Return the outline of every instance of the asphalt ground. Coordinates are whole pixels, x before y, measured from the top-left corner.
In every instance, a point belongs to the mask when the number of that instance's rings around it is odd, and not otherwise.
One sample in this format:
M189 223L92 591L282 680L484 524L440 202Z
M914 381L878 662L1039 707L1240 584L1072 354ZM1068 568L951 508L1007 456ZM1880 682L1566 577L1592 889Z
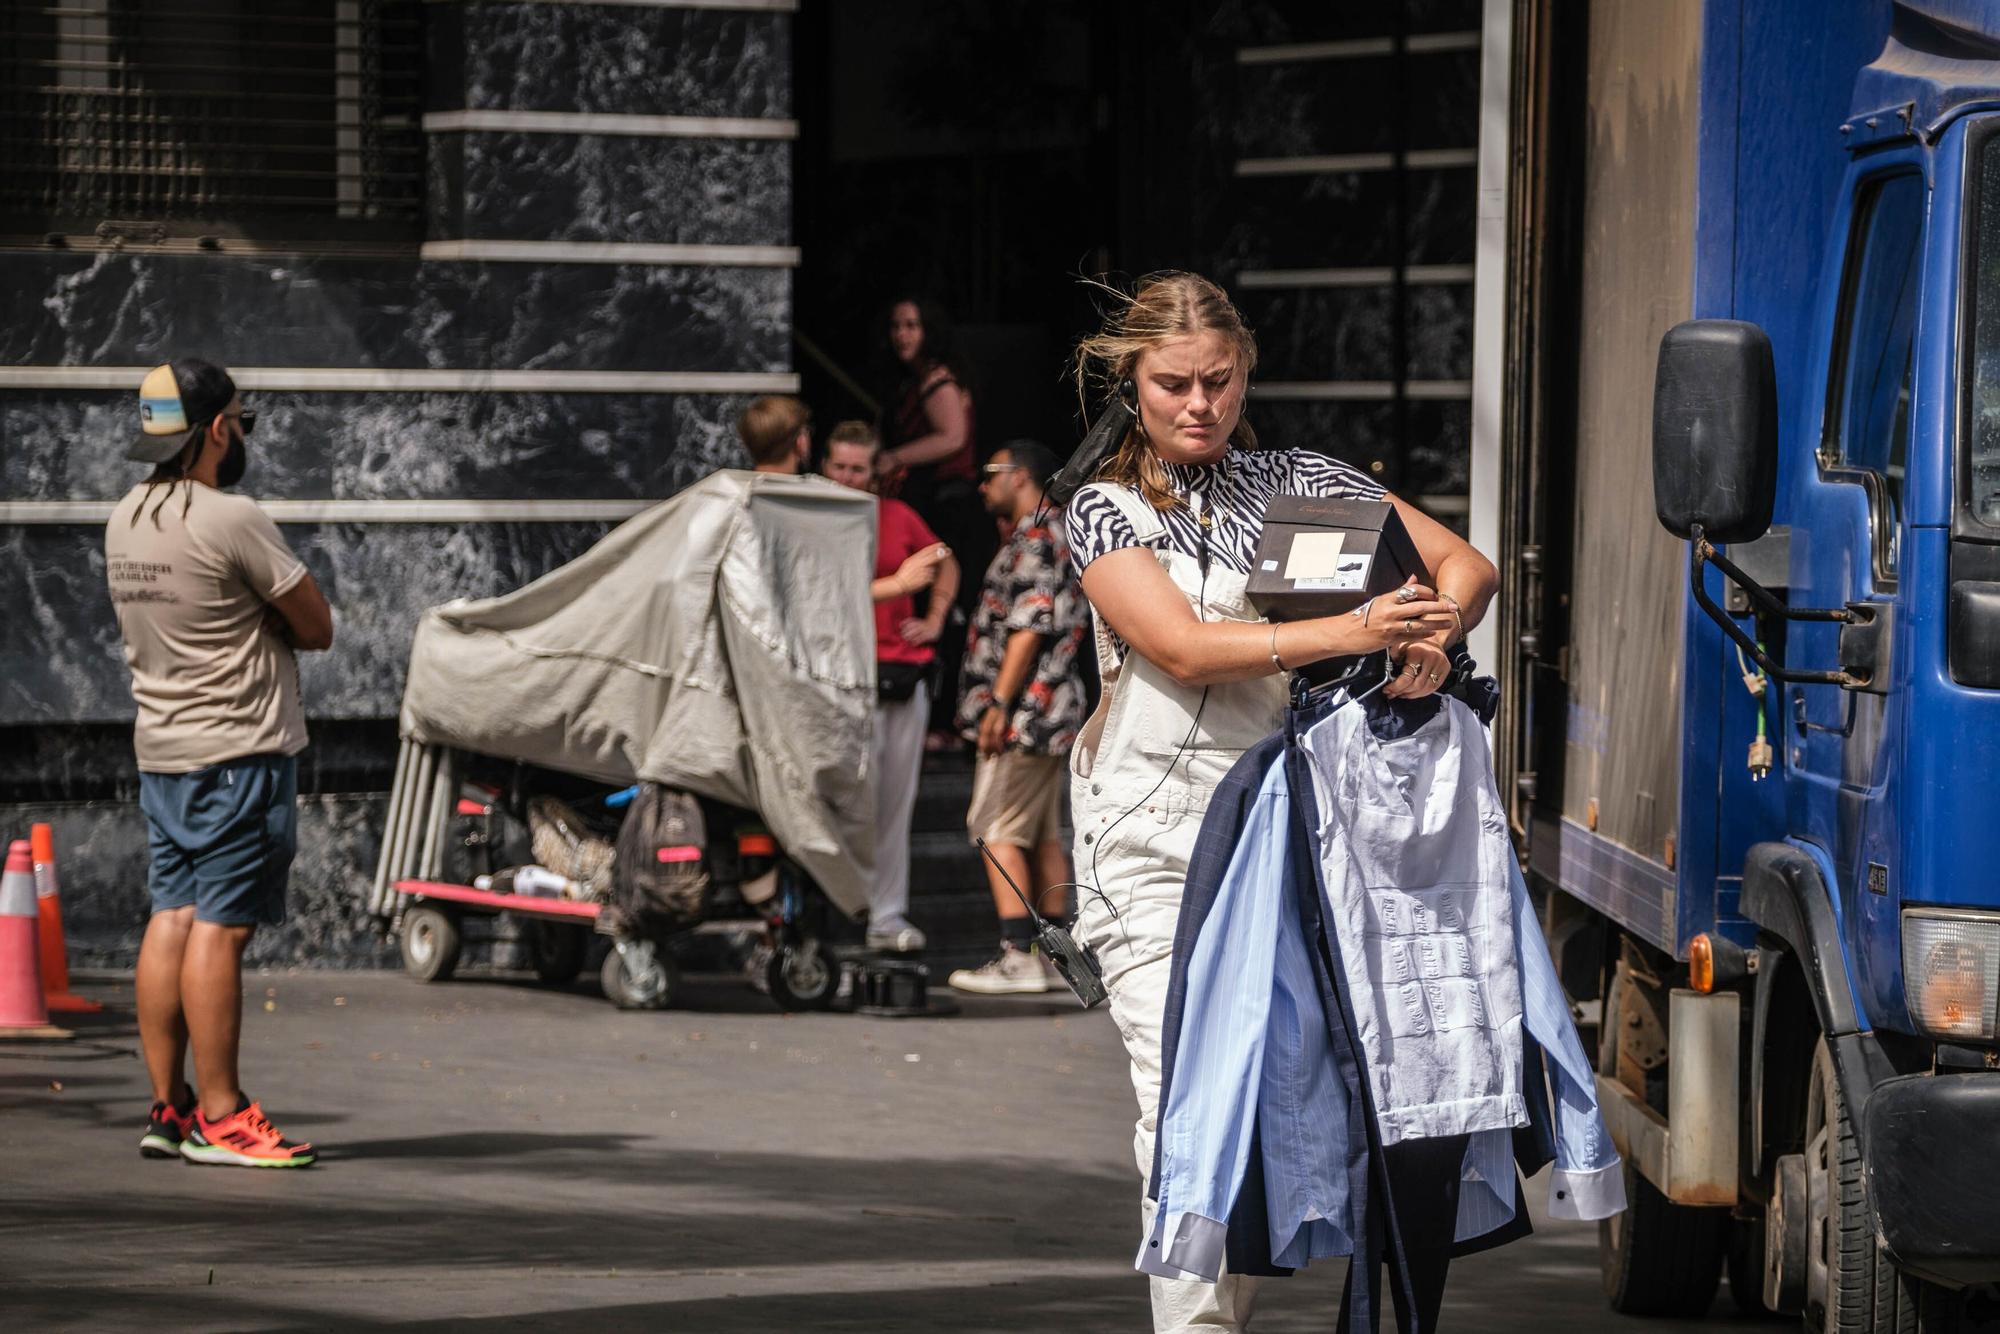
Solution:
M1149 1329L1144 1281L1129 1266L1138 1238L1138 1182L1130 1158L1132 1097L1111 1022L1064 997L968 999L957 1017L905 1021L835 1014L784 1016L735 979L689 978L683 1009L620 1014L583 983L562 991L499 978L424 987L399 974L288 973L247 978L244 1071L251 1093L288 1134L320 1145L321 1165L301 1173L193 1167L137 1155L148 1097L125 981L82 984L110 1008L65 1045L0 1042L0 1330L451 1328L734 1331L1080 1331ZM1627 1330L1655 1334L1734 1323L1725 1292L1709 1325L1620 1319L1599 1297L1595 1228L1537 1218L1534 1238L1455 1265L1443 1325L1448 1332ZM1331 1331L1344 1267L1336 1262L1263 1287L1255 1330Z

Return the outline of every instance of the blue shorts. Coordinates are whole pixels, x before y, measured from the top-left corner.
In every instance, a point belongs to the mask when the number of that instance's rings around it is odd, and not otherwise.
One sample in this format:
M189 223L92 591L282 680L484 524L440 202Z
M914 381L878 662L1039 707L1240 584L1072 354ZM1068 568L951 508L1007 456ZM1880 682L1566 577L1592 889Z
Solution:
M147 819L151 860L149 883L153 912L194 906L196 920L234 927L284 922L289 869L296 850L297 760L292 756L259 755L241 758L183 774L140 773L140 806Z

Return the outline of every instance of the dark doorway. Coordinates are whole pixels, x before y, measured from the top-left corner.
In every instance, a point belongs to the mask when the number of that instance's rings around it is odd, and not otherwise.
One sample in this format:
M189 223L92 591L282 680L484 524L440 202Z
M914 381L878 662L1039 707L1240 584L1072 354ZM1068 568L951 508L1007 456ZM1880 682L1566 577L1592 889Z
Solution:
M1061 6L1017 0L941 6L919 0L847 5L814 0L801 7L796 51L800 123L797 224L805 260L798 276L799 367L820 420L874 413L854 390L879 395L887 369L882 316L898 294L930 298L950 310L978 411L983 449L1015 435L1035 435L1061 445L1072 413L1058 374L1067 340L1091 315L1074 275L1103 271L1116 261L1115 168L1093 173L1092 164L1112 161L1112 95L1100 61L1116 6Z
M1310 446L1346 459L1451 519L1462 515L1468 436L1480 0L1414 0L1357 7L1296 0L1116 0L1068 5L1032 0L873 0L866 5L803 0L797 31L797 354L806 394L821 421L873 412L863 401L884 379L883 313L895 293L919 292L943 303L956 318L983 451L1016 434L1038 435L1063 452L1077 439L1077 400L1064 375L1068 347L1096 318L1085 274L1130 278L1163 267L1191 268L1222 282L1258 332L1263 355L1251 418L1267 444Z

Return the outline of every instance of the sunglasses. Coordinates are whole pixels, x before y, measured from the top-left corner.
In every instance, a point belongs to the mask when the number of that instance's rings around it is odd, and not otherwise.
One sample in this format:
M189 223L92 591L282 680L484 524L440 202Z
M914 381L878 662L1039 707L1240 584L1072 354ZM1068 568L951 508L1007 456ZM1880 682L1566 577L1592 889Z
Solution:
M243 436L247 438L253 432L258 416L256 411L247 409L236 414L222 413L193 429L196 434L206 432L209 423L219 418L234 418L239 424Z
M1023 465L1009 463L1001 464L990 463L982 466L981 472L988 476L992 476L1007 472L1020 470Z

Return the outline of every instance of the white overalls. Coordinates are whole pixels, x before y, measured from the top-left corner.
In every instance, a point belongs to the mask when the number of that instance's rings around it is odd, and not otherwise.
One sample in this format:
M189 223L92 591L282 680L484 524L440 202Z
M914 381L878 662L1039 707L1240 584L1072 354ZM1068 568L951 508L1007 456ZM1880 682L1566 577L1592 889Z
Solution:
M1139 1111L1133 1148L1143 1184L1152 1172L1161 1070L1160 1043L1175 931L1189 862L1212 791L1242 753L1282 725L1287 686L1280 675L1204 687L1184 687L1135 651L1116 661L1109 632L1093 611L1103 696L1072 751L1072 806L1079 905L1076 932L1102 962L1112 1016L1127 1048ZM1245 598L1245 575L1212 564L1205 580L1196 558L1163 548L1166 528L1150 505L1128 487L1099 483L1203 620L1262 621ZM1224 1273L1216 1284L1151 1278L1155 1330L1240 1329L1251 1315L1256 1280ZM1153 1203L1143 1200L1145 1233L1150 1233Z

